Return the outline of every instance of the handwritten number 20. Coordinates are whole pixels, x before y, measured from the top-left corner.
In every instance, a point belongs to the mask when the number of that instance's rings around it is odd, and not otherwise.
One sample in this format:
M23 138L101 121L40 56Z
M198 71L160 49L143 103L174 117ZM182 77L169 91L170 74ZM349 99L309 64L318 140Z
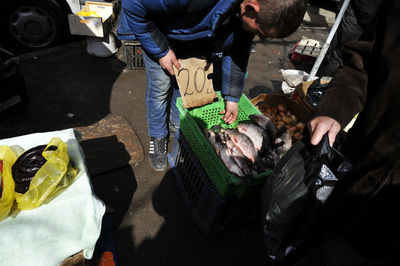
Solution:
M195 72L193 76L194 80L194 87L197 92L200 93L203 91L206 81L206 74L203 67L198 67ZM189 91L190 76L190 72L189 70L185 68L181 68L178 73L178 77L184 70L187 74L187 81L184 96L189 95L193 95L194 91L189 92L188 89ZM203 82L201 86L198 86L197 81L197 75L201 74L203 75ZM200 70L200 74L199 72Z

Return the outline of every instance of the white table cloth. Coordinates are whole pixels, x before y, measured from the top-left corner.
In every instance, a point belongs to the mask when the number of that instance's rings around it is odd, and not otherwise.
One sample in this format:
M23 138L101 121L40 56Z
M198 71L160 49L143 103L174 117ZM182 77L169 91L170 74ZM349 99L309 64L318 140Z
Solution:
M60 265L67 257L83 250L85 258L91 260L96 242L100 234L102 218L105 212L105 205L93 192L84 160L84 155L76 136L76 132L72 129L32 134L0 140L0 145L19 146L26 150L38 145L46 144L54 137L58 137L67 144L70 158L78 169L77 178L71 185L54 199L35 209L21 211L14 217L8 217L0 222L0 265L25 266L33 265L48 266Z

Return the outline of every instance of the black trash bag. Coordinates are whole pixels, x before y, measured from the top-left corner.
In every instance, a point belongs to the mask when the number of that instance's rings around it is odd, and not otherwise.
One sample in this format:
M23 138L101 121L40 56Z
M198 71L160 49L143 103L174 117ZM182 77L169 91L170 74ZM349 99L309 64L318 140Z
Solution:
M316 233L318 217L322 210L325 202L331 193L336 183L341 179L350 171L352 166L349 160L329 145L328 135L326 134L317 146L311 145L308 139L304 139L295 143L287 153L282 157L265 183L262 194L262 213L264 236L267 254L273 261L280 261L304 248Z
M307 97L311 103L313 107L314 108L316 108L318 106L319 102L328 86L329 83L327 83L321 84L320 79L320 78L316 80L310 85L310 86L307 91Z

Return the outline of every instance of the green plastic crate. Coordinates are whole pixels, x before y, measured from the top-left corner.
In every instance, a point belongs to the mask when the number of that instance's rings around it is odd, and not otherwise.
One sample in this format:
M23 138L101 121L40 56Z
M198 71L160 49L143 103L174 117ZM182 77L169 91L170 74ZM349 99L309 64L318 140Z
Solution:
M226 124L222 119L220 112L224 109L224 101L218 91L218 100L212 103L198 108L188 109L183 109L182 100L179 96L176 104L180 112L180 130L185 137L194 153L204 169L213 184L221 196L235 195L240 199L252 186L256 186L264 183L265 179L272 171L272 170L256 175L254 180L250 181L246 181L231 173L225 166L216 153L213 147L208 142L203 133L203 128L209 128L220 123L223 128L236 128L237 124L244 121L249 121L250 114L260 114L260 112L250 101L247 97L243 94L238 103L238 118L236 122L230 125Z

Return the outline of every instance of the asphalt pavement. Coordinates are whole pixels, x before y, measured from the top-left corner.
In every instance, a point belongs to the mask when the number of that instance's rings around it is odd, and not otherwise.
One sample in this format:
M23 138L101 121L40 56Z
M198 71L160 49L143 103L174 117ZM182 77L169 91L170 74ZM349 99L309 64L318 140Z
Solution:
M91 177L95 194L105 202L112 217L114 237L119 265L147 265L219 265L267 265L260 218L256 218L232 229L213 235L206 236L199 229L184 202L176 183L176 178L171 169L164 172L153 171L148 162L148 140L144 97L146 85L145 71L127 69L122 49L114 56L101 58L89 55L86 51L86 40L82 39L65 45L19 56L20 75L26 80L27 102L0 115L0 139L30 133L89 126L111 115L124 117L143 146L144 159L129 164L129 156L125 156L125 162L114 169L101 172ZM251 54L248 69L248 76L244 93L251 99L261 93L281 93L280 86L282 80L278 70L294 68L288 57L289 50L303 36L323 41L326 37L333 22L332 13L317 9L310 9L303 24L296 33L282 40L272 40L265 43L255 40L255 53ZM116 138L103 143L117 147L121 154L127 154Z

